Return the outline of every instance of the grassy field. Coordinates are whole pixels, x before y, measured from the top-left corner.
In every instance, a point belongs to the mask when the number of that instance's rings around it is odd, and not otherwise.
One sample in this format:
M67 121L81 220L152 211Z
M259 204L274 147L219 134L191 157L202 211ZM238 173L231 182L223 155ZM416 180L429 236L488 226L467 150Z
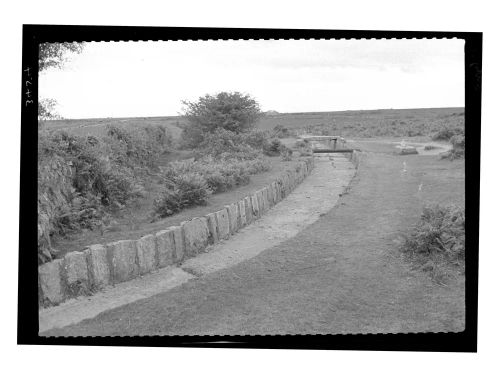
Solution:
M443 129L450 128L464 129L464 108L437 108L435 109L394 109L357 111L294 113L271 115L264 115L257 124L257 128L264 130L271 130L277 126L284 126L294 134L331 134L349 137L396 137L429 136ZM127 127L133 127L149 125L162 125L168 127L175 139L180 135L183 118L179 116L167 116L165 117L137 118L116 118L61 120L49 121L45 122L45 127L50 130L63 129L79 135L102 135L105 131L105 125L119 125Z

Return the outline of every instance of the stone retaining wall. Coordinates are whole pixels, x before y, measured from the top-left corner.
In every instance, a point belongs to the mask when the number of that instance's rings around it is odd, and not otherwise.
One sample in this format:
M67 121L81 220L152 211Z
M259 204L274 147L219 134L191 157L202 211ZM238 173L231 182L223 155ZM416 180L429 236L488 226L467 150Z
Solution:
M229 204L219 211L185 221L179 226L174 226L156 233L147 235L137 240L124 240L112 242L105 245L98 244L89 246L83 251L68 252L64 257L42 265L38 268L39 307L43 307L56 305L68 299L84 295L90 295L108 286L127 281L161 268L179 263L204 251L207 246L228 238L240 229L258 219L273 206L283 199L310 173L314 166L314 158L310 157L302 161L292 170L288 170L280 175L274 182L235 203Z

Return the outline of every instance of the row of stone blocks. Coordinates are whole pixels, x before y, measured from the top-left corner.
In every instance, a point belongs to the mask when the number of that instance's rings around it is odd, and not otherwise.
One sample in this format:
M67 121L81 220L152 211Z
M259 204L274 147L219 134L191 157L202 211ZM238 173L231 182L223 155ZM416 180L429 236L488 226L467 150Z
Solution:
M161 268L180 263L183 259L195 256L205 250L207 246L228 238L240 229L258 219L273 206L289 194L312 170L314 163L313 157L297 164L296 169L286 171L272 183L257 192L204 217L198 217L154 234L147 235L137 240L122 240L103 245L92 245L81 251L70 252L63 258L41 265L38 269L39 303L41 307L56 305L70 298L92 294L110 285L127 281Z

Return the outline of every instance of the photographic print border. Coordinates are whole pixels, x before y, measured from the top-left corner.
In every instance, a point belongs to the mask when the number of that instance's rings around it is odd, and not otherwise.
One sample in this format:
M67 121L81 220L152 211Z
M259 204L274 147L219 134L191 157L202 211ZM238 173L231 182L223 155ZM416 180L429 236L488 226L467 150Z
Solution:
M477 321L480 161L482 33L474 32L342 30L284 29L203 28L193 27L81 26L47 25L24 25L22 54L21 139L20 205L18 307L18 344L67 345L201 347L222 348L310 349L473 352L477 352ZM315 335L237 336L224 335L206 336L77 337L38 337L38 326L37 255L31 251L37 247L37 215L36 208L37 186L36 182L37 170L38 46L42 42L138 41L197 40L304 39L404 39L456 38L465 40L465 133L467 148L467 156L465 160L466 182L465 194L466 210L466 312L465 331L458 333L438 333Z

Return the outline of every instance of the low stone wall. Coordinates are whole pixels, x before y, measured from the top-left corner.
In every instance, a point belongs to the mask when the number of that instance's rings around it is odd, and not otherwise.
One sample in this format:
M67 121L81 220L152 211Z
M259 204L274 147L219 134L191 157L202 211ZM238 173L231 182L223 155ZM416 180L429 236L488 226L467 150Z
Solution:
M272 207L287 196L310 173L314 166L314 158L310 157L298 163L295 169L284 172L272 183L235 203L227 205L222 210L183 222L180 226L174 226L156 233L147 235L137 240L124 240L112 242L105 245L98 244L89 246L83 251L70 252L60 259L39 266L38 273L39 308L56 305L68 299L84 295L90 295L101 290L105 287L133 279L137 277L167 266L177 264L204 251L207 246L228 238L240 229L258 219Z

